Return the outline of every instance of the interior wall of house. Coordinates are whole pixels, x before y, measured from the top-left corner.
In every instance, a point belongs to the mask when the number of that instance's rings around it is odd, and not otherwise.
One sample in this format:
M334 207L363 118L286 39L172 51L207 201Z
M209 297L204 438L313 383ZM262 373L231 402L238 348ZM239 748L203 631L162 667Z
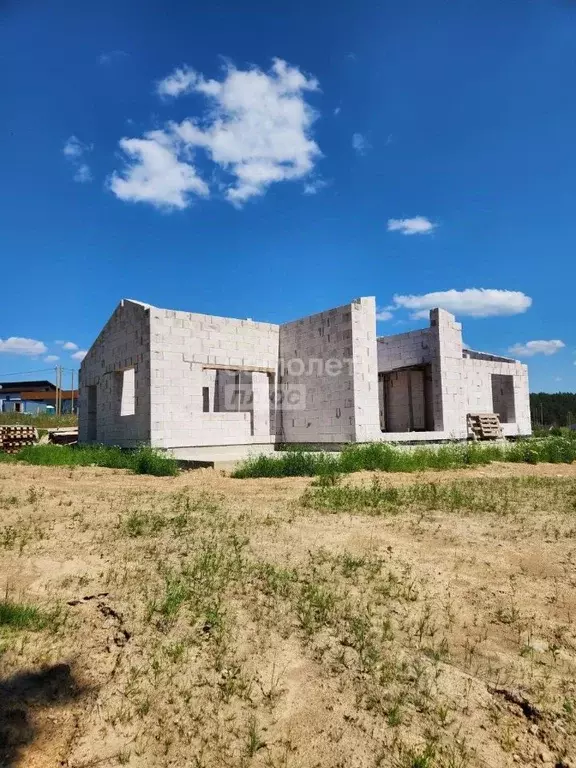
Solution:
M433 353L430 327L401 334L379 337L377 341L378 369L380 373L390 372L399 369L431 363Z
M150 441L150 332L148 306L124 299L117 308L88 352L81 365L79 380L79 442L92 442L130 447Z
M443 432L443 405L441 372L438 354L440 327L432 327L411 331L406 333L377 338L378 360L378 370L381 375L413 367L426 367L427 371L424 381L424 419L425 430ZM405 432L409 429L399 428L409 422L405 411L386 419L385 432ZM392 402L398 401L400 409L404 408L402 401L408 402L408 380L403 376L396 383ZM421 423L422 419L419 415L416 423ZM403 391L405 393L403 397L399 394Z
M503 424L515 423L514 379L513 375L492 374L491 378L492 390L493 412L498 414L500 422Z
M427 427L426 388L424 369L409 369L383 374L384 421L383 425L384 431L395 432L424 431Z

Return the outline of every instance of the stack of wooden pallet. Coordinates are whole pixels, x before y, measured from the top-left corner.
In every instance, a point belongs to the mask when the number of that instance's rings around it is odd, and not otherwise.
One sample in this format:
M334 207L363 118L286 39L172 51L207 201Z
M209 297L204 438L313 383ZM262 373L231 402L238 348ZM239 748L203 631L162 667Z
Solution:
M467 418L468 430L470 436L474 440L501 439L503 434L498 415L491 413L484 413L482 414L468 414Z
M0 425L0 451L8 453L15 453L25 446L34 444L39 439L35 427L31 426L5 425Z
M52 429L48 431L48 442L57 445L66 445L77 444L78 440L78 428L73 426L71 427L61 427Z

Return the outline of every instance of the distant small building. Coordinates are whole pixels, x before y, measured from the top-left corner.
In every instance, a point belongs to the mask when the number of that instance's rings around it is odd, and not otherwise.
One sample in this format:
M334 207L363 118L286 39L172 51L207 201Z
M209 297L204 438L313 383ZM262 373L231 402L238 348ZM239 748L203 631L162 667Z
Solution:
M0 412L25 413L31 415L49 412L55 412L57 389L53 383L47 380L38 381L0 382ZM78 390L60 390L61 404L62 413L71 413L77 411L78 397Z

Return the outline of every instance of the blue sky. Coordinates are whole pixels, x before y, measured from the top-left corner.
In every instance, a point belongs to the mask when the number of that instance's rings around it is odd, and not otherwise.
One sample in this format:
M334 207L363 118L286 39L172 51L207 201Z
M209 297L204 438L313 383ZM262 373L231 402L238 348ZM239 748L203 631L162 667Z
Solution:
M457 311L468 346L502 354L512 349L530 364L532 390L576 390L575 269L576 4L566 0L476 0L271 4L265 1L193 3L176 0L102 0L98 2L7 0L0 5L3 39L1 51L2 133L0 375L41 370L58 364L75 367L122 296L166 307L282 323L364 295L376 295L381 312L380 335L398 333L426 324L419 316L433 303Z

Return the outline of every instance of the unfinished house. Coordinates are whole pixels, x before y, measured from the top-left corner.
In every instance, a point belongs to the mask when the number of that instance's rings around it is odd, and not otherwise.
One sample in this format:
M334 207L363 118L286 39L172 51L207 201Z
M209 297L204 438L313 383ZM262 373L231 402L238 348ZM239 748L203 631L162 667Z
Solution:
M375 298L360 298L346 305L281 325L162 309L131 300L122 301L90 349L81 366L79 398L79 441L132 447L144 443L186 458L225 449L260 452L273 450L276 443L303 443L328 447L350 442L466 439L474 435L472 419L483 414L497 421L500 432L509 437L531 433L527 367L511 359L464 349L461 326L447 311L432 309L429 328L377 339Z

